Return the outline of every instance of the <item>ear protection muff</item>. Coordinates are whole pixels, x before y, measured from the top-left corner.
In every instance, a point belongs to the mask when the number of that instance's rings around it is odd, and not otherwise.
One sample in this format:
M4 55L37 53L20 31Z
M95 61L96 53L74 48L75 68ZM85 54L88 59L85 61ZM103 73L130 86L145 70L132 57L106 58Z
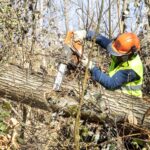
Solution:
M131 55L137 55L138 53L136 46L133 46L131 49Z

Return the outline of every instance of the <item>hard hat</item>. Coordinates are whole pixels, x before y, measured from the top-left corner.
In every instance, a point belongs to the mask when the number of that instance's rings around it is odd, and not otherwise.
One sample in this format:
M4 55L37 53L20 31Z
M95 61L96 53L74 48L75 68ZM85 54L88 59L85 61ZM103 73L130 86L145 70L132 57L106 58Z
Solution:
M138 37L133 33L124 33L120 35L115 39L117 40L112 41L107 47L108 52L112 55L117 56L121 56L130 54L132 51L133 46L135 49L136 47L136 51L139 51L140 49L140 42Z

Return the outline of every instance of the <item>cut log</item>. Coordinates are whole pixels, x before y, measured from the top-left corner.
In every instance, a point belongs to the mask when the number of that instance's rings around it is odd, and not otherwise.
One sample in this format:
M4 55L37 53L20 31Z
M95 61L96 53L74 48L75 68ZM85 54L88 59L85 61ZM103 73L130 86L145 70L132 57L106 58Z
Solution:
M9 65L5 66L1 66L0 77L0 96L6 98L22 103L28 104L28 105L49 111L57 111L61 115L71 116L75 116L77 109L79 98L77 92L79 91L77 81L74 80L69 82L64 82L64 84L61 92L55 93L52 89L54 81L54 77L50 76L44 77L44 79L41 75L33 74L29 73L27 70L19 68L13 65ZM94 87L92 88L87 89L87 93L85 96L84 104L82 108L82 112L81 117L90 121L95 121L100 122L108 115L115 119L120 118L127 118L129 114L138 120L138 124L143 123L144 126L150 127L150 120L149 115L150 103L147 97L147 101L142 99L129 96L116 92L108 91L103 89L99 89ZM71 96L70 91L74 92L73 96Z

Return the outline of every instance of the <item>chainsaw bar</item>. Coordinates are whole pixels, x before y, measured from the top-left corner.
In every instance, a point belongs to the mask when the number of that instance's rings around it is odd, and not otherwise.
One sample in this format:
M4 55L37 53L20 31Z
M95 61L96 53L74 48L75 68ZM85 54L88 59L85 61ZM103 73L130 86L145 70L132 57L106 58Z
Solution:
M64 48L62 49L64 49L64 53L62 54L63 56L63 63L62 63L59 65L57 74L55 80L53 87L53 90L56 91L60 91L61 84L63 80L64 75L67 69L67 64L70 60L71 59L72 51L70 47L68 45L64 44Z

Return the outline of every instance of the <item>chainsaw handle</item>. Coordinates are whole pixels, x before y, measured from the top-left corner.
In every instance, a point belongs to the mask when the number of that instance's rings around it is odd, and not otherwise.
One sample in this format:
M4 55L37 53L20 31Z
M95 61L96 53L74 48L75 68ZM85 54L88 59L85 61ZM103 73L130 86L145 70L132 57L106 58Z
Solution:
M74 53L80 57L82 57L83 53L83 44L79 41L74 41L74 32L72 31L68 31L65 39L64 44L68 45L72 50Z

